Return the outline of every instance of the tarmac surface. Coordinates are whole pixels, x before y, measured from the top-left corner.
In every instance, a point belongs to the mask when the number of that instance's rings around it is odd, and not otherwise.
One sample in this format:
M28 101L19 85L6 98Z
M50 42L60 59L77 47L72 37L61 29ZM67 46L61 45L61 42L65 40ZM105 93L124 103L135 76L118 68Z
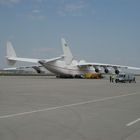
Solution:
M108 79L97 80L83 79L57 79L53 77L39 76L1 76L0 79L0 140L140 140L140 77L136 77L137 83L109 83Z

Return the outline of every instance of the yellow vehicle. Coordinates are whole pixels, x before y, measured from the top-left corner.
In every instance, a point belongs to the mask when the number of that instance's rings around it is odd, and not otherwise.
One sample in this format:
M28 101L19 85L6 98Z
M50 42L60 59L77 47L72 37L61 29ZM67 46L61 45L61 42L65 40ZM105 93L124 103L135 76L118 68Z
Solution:
M102 77L103 76L99 73L86 73L84 76L84 78L89 79L101 79Z

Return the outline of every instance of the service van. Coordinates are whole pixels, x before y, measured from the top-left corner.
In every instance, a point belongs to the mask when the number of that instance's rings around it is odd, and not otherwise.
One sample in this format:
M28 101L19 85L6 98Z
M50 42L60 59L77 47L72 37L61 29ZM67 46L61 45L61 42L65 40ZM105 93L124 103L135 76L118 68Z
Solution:
M121 82L125 82L123 83L127 82L131 83L132 82L136 82L134 74L128 73L121 73L117 75L115 79L115 80L116 83Z

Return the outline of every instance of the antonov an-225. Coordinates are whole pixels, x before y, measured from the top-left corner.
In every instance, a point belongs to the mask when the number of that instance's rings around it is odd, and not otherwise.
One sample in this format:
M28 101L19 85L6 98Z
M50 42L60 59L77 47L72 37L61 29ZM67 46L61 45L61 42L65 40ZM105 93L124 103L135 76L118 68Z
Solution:
M81 61L74 60L74 58L72 54L68 45L64 39L63 38L61 39L63 51L64 54L59 57L50 59L37 59L25 58L17 57L14 49L10 41L8 41L6 47L7 45L7 54L6 58L7 58L9 64L14 65L16 62L17 61L29 62L39 64L44 67L51 72L57 75L57 76L64 77L78 77L83 75L86 73L91 73L100 72L101 67L103 69L105 73L109 73L112 68L116 74L119 74L121 68L128 69L140 70L140 68L134 67L125 66L121 65L117 65L100 63L89 63L85 61L81 60Z

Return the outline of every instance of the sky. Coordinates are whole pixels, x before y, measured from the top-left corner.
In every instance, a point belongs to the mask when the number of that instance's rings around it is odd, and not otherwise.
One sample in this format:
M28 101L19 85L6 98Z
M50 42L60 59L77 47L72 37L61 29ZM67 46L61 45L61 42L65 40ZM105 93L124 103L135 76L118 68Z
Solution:
M6 44L7 40L11 41L16 51L17 56L21 57L34 58L49 58L56 57L62 54L61 41L62 36L66 40L75 58L79 60L83 59L89 62L94 62L116 64L133 66L140 67L140 1L138 0L0 0L0 68L9 67L6 62L5 58L6 52ZM15 66L28 64L18 62Z

